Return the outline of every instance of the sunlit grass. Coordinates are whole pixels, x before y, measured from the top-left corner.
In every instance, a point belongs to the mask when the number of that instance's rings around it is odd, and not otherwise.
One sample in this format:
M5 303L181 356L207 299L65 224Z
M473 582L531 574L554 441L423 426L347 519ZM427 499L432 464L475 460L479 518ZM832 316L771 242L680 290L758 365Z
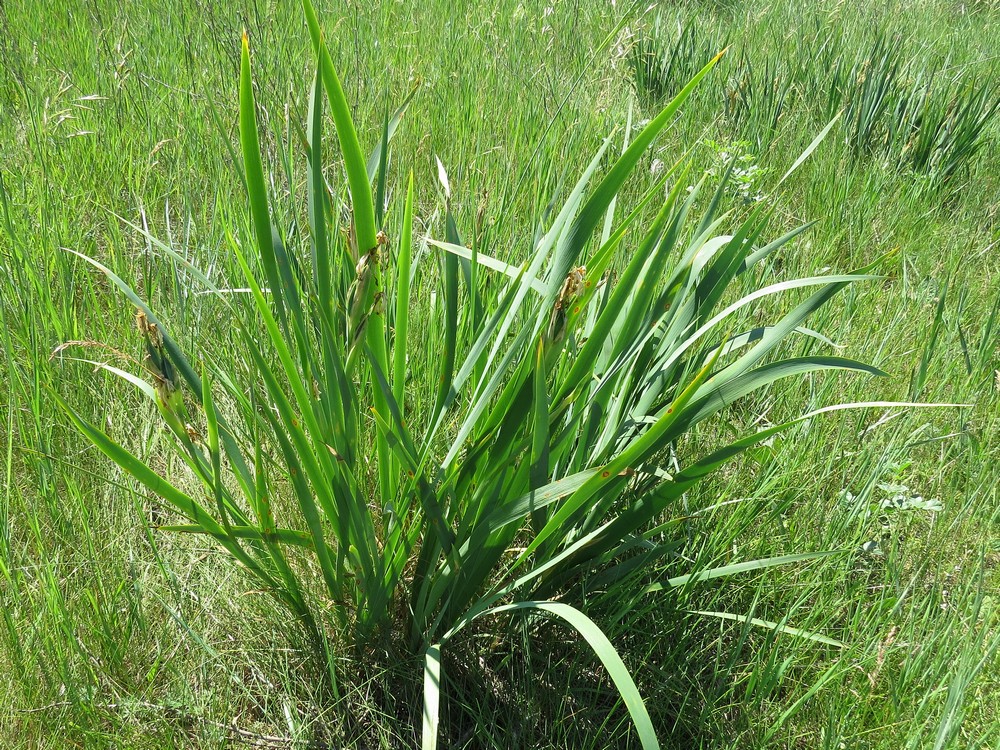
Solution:
M362 690L341 683L338 703L316 670L313 647L287 611L199 538L142 530L175 522L151 495L84 448L47 394L49 388L190 494L202 489L175 456L156 410L106 373L69 361L80 356L141 374L134 315L102 275L59 247L77 250L112 268L163 317L196 368L245 374L252 365L233 331L258 325L249 297L229 295L236 319L187 270L134 227L143 227L220 286L245 285L223 229L228 225L266 287L246 226L236 121L239 34L250 29L263 166L273 216L288 247L309 257L308 166L302 150L315 57L294 2L249 11L216 5L200 22L135 1L121 11L131 21L120 37L101 35L110 10L67 16L6 8L0 148L4 203L0 239L0 335L5 355L0 402L4 487L0 495L0 735L31 746L98 744L109 734L147 744L222 743L232 722L256 735L413 744L421 695L400 690L419 663L377 668L346 652L335 659L341 673L364 673ZM755 448L684 496L656 540L676 545L638 585L797 550L849 549L851 553L646 597L639 605L589 596L584 604L629 666L664 745L852 747L994 746L997 740L995 632L996 420L996 179L995 120L943 190L906 161L914 149L855 158L842 120L804 166L779 189L765 179L765 207L777 209L762 236L775 237L810 219L821 220L731 289L735 299L756 284L860 267L893 250L883 282L856 284L810 322L855 357L890 373L881 381L821 378L766 389L685 438L676 457L681 468L703 451L827 403L900 397L973 404L957 412L824 416ZM446 11L434 3L326 11L319 19L339 66L365 155L378 148L384 121L420 80L418 91L391 143L384 228L394 249L402 242L408 175L414 173L410 314L420 322L447 314L441 252L423 237L449 241L444 195L435 195L438 155L448 171L455 230L478 253L518 267L529 255L536 226L546 227L603 138L619 125L609 153L619 153L630 106L637 124L657 113L654 104L630 100L627 58L594 53L619 17L610 5L517 10L499 2L441 23ZM986 82L997 19L988 6L939 2L880 8L760 6L745 18L719 4L698 13L706 38L726 38L735 46L621 192L619 218L663 175L644 173L657 159L669 165L704 136L723 144L742 141L770 176L780 175L842 105L801 106L802 92L826 81L831 69L819 52L829 31L843 36L834 47L860 60L870 48L873 27L902 40L906 87L937 70L936 83ZM573 644L571 632L531 618L519 623L480 620L444 649L443 727L449 739L505 747L510 739L575 746L621 744L632 730L598 661ZM409 322L405 356L388 358L391 384L405 383L402 412L412 417L433 411L439 388L424 381L428 366L437 372L444 327ZM825 635L847 645L841 650L745 623L687 615L686 610L737 613ZM884 507L884 484L941 502L941 511ZM309 585L309 607L323 601L320 571L297 551L288 560ZM480 262L475 280L484 301L497 298L506 279ZM398 290L387 281L386 332L391 356L400 311ZM345 195L346 185L329 135L327 180L333 196ZM796 81L779 108L769 106L769 78ZM279 518L298 514L292 488L277 482ZM220 415L236 419L223 383L210 378ZM782 356L815 356L817 343L801 337ZM715 158L712 149L695 147L691 175ZM726 110L719 98L729 90L751 104ZM459 421L444 421L440 450L458 433ZM346 294L357 267L345 262L339 289ZM379 480L373 460L364 486L374 493ZM718 185L702 188L696 214ZM472 315L457 341L472 340Z

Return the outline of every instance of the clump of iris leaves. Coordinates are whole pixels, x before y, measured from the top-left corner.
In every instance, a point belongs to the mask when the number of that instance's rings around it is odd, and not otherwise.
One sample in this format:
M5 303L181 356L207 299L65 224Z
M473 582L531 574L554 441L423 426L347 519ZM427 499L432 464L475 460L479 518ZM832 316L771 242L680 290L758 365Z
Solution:
M239 128L249 212L227 230L228 246L242 271L245 295L232 295L161 241L149 240L205 287L228 317L251 370L226 365L210 351L187 354L150 306L114 271L86 256L134 306L146 350L142 376L102 363L154 403L187 470L169 479L60 400L78 429L121 468L177 512L169 531L209 536L300 621L321 648L334 684L341 680L331 653L388 637L424 662L423 746L437 746L443 648L476 619L523 613L558 618L590 644L622 695L644 749L658 746L652 722L631 675L608 638L579 606L581 582L632 601L692 582L824 556L825 552L793 554L699 570L656 584L641 578L668 550L657 528L673 504L702 479L745 450L828 411L890 404L836 404L744 436L664 470L664 459L685 434L736 400L783 379L831 369L878 375L877 368L837 356L776 357L789 336L821 337L802 323L849 284L871 278L871 266L848 273L783 280L734 296L730 287L810 226L765 240L770 210L762 203L739 215L720 212L727 174L713 195L700 198L703 181L689 192L685 157L666 170L623 217L616 216L616 196L644 154L722 55L715 57L611 159L607 138L546 228L536 235L526 261L515 266L463 246L449 207L444 241L428 240L440 263L440 300L427 320L412 300L414 185L412 174L392 233L386 229L387 148L404 109L385 122L378 149L365 159L338 75L309 0L303 4L317 59L306 133L308 233L300 248L288 247L271 214L259 140L248 40L242 45ZM335 195L326 181L323 127L327 106L336 130L347 189ZM800 300L767 326L738 327L761 303L798 290ZM423 368L408 367L412 328L441 330ZM432 394L427 410L406 407L412 388ZM811 639L838 646L828 636L765 623ZM832 121L788 171L795 171L829 131ZM486 273L503 283L479 284Z

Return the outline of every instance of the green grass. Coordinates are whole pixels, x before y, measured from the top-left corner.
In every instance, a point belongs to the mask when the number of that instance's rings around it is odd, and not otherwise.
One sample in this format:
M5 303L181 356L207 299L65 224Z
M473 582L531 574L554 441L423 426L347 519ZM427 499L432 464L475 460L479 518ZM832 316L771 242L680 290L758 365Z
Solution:
M880 281L853 285L808 323L844 348L834 351L888 371L881 380L813 376L781 382L740 401L681 440L668 458L682 468L710 450L823 405L854 400L914 400L969 404L962 408L828 414L751 450L685 494L656 534L669 553L608 596L587 596L578 602L614 644L635 680L663 745L674 747L996 747L1000 741L997 466L998 149L995 119L984 130L985 145L940 180L887 141L888 115L870 130L877 150L856 148L849 112L789 180L776 188L780 176L845 102L829 94L841 58L844 81L881 33L902 60L894 97L913 91L933 73L945 92L989 89L1000 16L987 4L932 1L889 6L689 3L663 9L703 39L734 45L621 191L616 214L624 217L667 167L692 148L692 185L703 168L715 171L693 206L702 212L723 170L719 150L739 150L764 172L752 188L773 211L762 236L774 238L808 221L818 221L734 287L727 303L758 286L817 273L846 273L891 252ZM237 374L253 368L229 318L180 260L148 241L140 226L222 286L245 286L224 229L242 232L246 208L237 120L240 32L249 31L265 180L273 217L297 247L308 247L307 166L302 150L315 57L297 2L220 6L136 2L119 9L99 3L41 12L28 3L3 6L0 78L0 333L4 354L0 405L3 487L0 494L0 735L6 747L219 746L265 736L384 746L413 746L420 728L421 662L378 649L333 649L337 694L305 630L212 542L145 528L177 522L154 496L84 443L52 399L55 393L188 493L199 489L176 455L155 408L112 375L76 361L89 358L139 373L134 311L101 274L65 249L95 258L126 280L165 319L182 349ZM627 8L603 3L517 4L499 0L451 12L440 2L328 8L319 16L366 154L378 146L386 116L418 87L392 142L386 181L388 238L399 241L409 172L415 184L409 359L388 363L406 383L404 409L428 420L439 395L423 374L438 364L447 296L437 250L423 239L449 237L436 158L447 170L455 230L479 251L517 265L529 257L536 226L547 227L601 142L617 126L610 151L620 152L625 122L651 119L672 93L637 92L628 45L654 22L634 19L608 52L599 46ZM638 746L631 721L599 662L573 632L539 619L474 622L444 653L442 741L449 746ZM844 554L685 586L635 599L634 592L693 570L831 548ZM693 611L736 613L841 640L836 646ZM734 232L751 208L734 189L721 199L736 215L719 231ZM831 352L804 336L783 345L782 357ZM484 296L496 297L502 278L478 268ZM749 324L771 320L789 307L764 305ZM294 493L276 492L277 513L293 513ZM335 196L348 187L336 167L326 172ZM238 322L258 326L248 303ZM320 578L305 555L292 563ZM635 223L648 228L656 202ZM461 425L442 425L449 444Z

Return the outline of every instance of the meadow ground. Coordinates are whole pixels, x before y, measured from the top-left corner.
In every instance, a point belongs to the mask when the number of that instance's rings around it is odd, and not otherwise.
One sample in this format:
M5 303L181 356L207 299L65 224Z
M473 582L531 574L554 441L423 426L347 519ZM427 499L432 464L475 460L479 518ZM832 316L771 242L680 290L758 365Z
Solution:
M377 147L387 113L416 91L394 137L385 181L390 242L396 242L408 172L415 174L412 373L436 366L442 253L424 240L448 233L437 159L447 171L456 228L493 257L520 264L606 135L614 152L720 49L730 47L643 159L617 199L626 214L672 164L689 152L691 185L706 173L706 196L732 166L721 200L733 226L755 208L769 209L765 238L816 220L733 293L788 278L857 269L881 258L876 279L854 284L808 322L837 347L808 336L783 344L787 355L829 350L880 367L889 377L818 373L760 389L683 438L671 455L674 462L827 404L880 400L961 404L941 409L887 409L827 414L746 453L690 490L657 529L671 550L627 582L639 587L702 568L831 549L839 554L650 594L624 616L613 597L597 597L587 612L615 645L639 686L663 746L682 748L1000 748L1000 352L1000 116L1000 6L985 0L893 0L887 3L679 2L633 5L596 0L316 3L365 151ZM158 530L169 520L155 498L88 444L53 400L57 394L160 472L184 478L158 414L127 383L72 358L99 359L138 373L135 307L70 249L109 266L159 312L186 349L237 372L253 368L223 314L177 257L163 253L143 229L224 286L242 277L224 236L229 221L247 213L237 121L241 30L249 32L268 193L285 227L306 226L303 140L315 57L298 1L0 2L0 473L0 743L5 747L410 747L419 740L421 665L377 650L337 652L337 696L291 617L210 540ZM446 747L639 747L631 720L596 658L570 630L537 620L481 625L446 655L441 737ZM838 112L841 119L789 181L778 180ZM416 416L431 410L435 394L414 390L406 403ZM764 303L746 322L757 326L779 307ZM327 176L337 193L345 181L336 165ZM827 636L840 646L798 635L791 628Z

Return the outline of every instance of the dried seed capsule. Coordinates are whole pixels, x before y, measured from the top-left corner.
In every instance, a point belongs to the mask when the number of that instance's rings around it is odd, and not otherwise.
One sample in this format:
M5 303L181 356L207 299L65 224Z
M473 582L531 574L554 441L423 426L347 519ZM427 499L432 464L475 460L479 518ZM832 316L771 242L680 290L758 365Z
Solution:
M565 334L567 311L574 300L582 294L585 288L586 276L586 266L579 266L571 270L565 279L551 313L549 325L546 334L546 341L550 344L557 344L561 342Z

